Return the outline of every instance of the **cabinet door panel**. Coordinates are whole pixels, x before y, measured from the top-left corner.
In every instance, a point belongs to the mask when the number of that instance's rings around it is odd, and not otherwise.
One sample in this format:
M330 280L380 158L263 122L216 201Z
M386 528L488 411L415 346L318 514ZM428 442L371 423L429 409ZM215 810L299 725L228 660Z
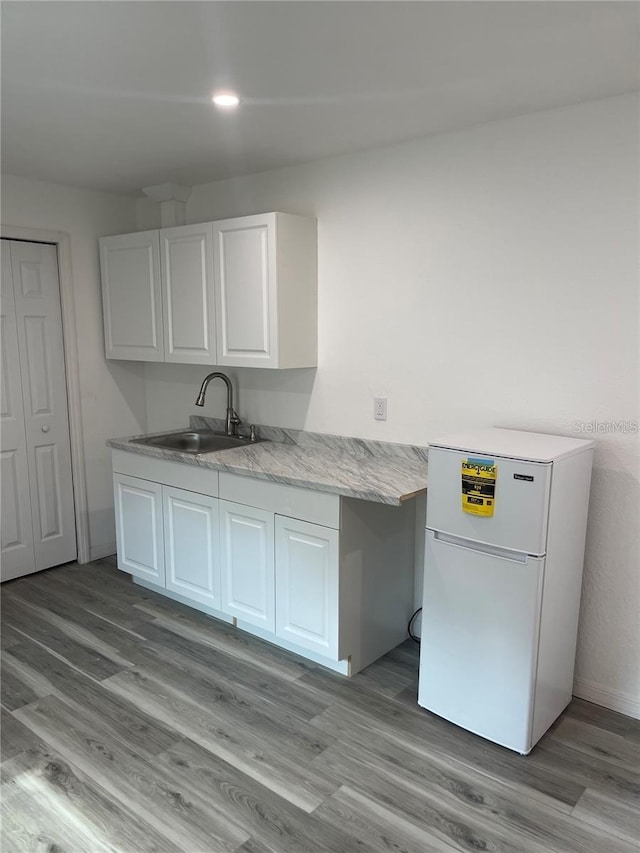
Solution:
M218 502L216 498L174 488L163 486L164 543L165 549L166 588L216 609L220 609L220 581L218 535Z
M321 526L277 515L275 520L276 542L276 635L337 661L338 644L338 531Z
M160 586L165 587L165 577L162 514L162 488L159 484L119 474L114 474L114 497L116 524L118 568L135 576Z
M226 501L220 501L222 588L222 610L238 619L261 627L272 632L275 628L274 605L274 515L270 512Z
M218 337L218 364L277 367L277 330L275 214L267 214L214 222L215 255L216 310Z
M160 236L163 290L165 361L172 362L216 364L215 341L213 265L213 227L211 223L200 225L183 226L161 229Z
M106 354L107 358L149 361L164 361L163 331L160 274L159 231L147 231L104 238L100 239L100 250Z

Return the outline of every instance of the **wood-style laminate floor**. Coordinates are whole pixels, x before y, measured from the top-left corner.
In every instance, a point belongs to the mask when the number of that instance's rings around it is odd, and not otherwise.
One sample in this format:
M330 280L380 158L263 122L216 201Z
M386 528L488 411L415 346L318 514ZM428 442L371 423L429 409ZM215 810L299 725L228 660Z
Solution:
M272 853L427 853L431 851L498 851L502 853L620 853L639 849L640 723L577 699L527 758L478 738L420 709L416 704L417 648L408 641L350 681L136 586L107 560L86 566L72 564L5 584L2 588L2 850L95 853L153 851Z

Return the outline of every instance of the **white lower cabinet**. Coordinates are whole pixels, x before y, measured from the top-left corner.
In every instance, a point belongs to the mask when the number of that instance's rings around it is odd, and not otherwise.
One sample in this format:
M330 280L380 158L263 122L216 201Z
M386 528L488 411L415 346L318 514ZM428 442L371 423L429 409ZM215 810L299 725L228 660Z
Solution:
M171 487L163 486L164 543L166 575L166 588L215 609L220 609L220 578L218 548L218 502L215 498Z
M236 620L240 628L347 675L357 672L404 640L413 601L415 512L409 501L401 507L392 507L201 468L116 450L113 455L118 567L158 591L226 621Z
M275 627L274 540L274 513L224 500L219 500L220 516L222 580L222 610L240 620L273 632Z
M276 551L276 635L333 660L338 660L338 620L339 606L338 561L338 531L315 524L276 515L275 523Z
M114 494L116 529L118 552L118 567L138 578L161 586L165 586L165 574L162 511L162 485L134 477L114 473Z

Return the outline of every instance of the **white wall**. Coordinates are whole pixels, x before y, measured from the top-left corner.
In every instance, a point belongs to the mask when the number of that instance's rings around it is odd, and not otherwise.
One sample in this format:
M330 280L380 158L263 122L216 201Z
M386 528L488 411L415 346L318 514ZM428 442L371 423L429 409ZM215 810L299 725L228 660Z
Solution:
M418 444L462 426L496 425L576 435L576 422L637 420L638 416L638 102L630 95L549 111L395 146L194 188L186 207L188 223L272 210L317 216L319 227L319 365L317 371L230 370L239 386L238 411L250 421ZM576 691L585 697L640 714L640 642L637 508L640 502L637 433L598 433L578 650ZM146 365L147 422L152 430L185 423L205 371L202 367ZM388 422L374 422L372 396L388 395ZM223 415L222 389L211 389L205 413ZM147 203L139 206L139 228L153 227L155 213Z
M114 436L144 432L146 427L143 368L140 364L105 360L99 273L98 237L135 230L135 201L131 198L82 190L11 176L2 176L2 224L27 228L63 231L70 235L72 271L76 314L83 436L86 465L86 479L89 514L90 549L92 558L115 552L115 537L110 452L105 445L106 439Z

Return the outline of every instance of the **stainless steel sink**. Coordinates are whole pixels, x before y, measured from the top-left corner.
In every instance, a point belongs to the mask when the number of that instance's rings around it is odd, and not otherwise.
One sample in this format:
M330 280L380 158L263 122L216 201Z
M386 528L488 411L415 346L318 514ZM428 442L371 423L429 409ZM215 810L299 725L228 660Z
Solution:
M178 451L194 455L253 445L262 439L252 442L248 439L204 430L186 430L184 431L135 439L131 442Z

